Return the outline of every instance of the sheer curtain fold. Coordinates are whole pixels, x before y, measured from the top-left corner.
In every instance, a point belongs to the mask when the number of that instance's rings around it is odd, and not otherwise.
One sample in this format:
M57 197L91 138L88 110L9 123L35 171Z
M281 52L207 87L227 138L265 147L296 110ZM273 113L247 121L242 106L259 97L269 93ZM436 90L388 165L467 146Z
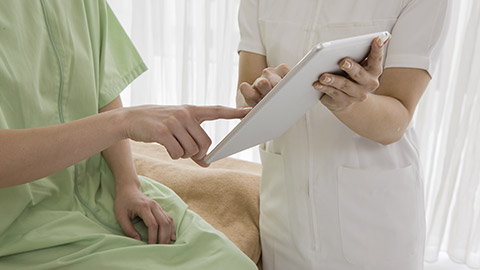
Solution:
M475 0L463 0L452 3L453 13L449 36L443 52L442 60L433 80L424 96L418 110L416 124L421 140L423 159L426 171L425 185L426 189L427 234L426 247L426 261L436 261L440 250L445 250L453 261L465 264L474 269L480 269L480 170L478 165L480 160L480 99L480 21L478 15L480 11L480 2Z
M129 90L125 91L122 95L125 105L154 104L174 105L183 104L206 105L219 105L235 107L235 101L238 73L238 55L236 51L239 40L239 34L237 19L239 0L128 0L111 0L110 4L117 13L120 20L133 40L150 70L132 84ZM239 122L235 120L219 120L212 122L204 123L203 126L212 139L214 146ZM239 153L234 157L256 161L260 161L256 149L251 149Z
M453 11L449 34L436 72L417 109L415 124L419 137L425 177L425 199L427 224L426 261L435 261L440 251L447 251L452 260L466 264L472 268L480 269L480 150L480 19L480 0L457 0L451 2ZM239 0L109 0L110 4L134 42L149 67L149 71L136 81L122 95L126 105L153 104L182 104L235 106L235 90L237 85L238 63L237 47L239 39L237 20ZM217 121L203 125L215 143L228 133L237 122L233 121ZM236 155L240 158L259 161L256 148Z

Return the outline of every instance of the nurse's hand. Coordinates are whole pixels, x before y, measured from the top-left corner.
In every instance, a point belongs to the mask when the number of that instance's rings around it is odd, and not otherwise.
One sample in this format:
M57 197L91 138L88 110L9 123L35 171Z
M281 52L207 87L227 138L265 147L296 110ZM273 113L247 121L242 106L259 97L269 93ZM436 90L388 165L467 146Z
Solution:
M321 74L318 81L314 82L313 86L317 90L325 94L320 100L326 107L332 111L340 111L349 107L353 104L365 101L369 96L373 92L379 87L379 78L383 72L383 55L384 57L383 47L388 41L383 42L379 36L372 41L371 49L368 56L362 63L358 63L349 58L344 58L339 62L339 66L349 77L327 73Z
M140 217L148 229L148 244L170 244L171 242L176 240L175 227L173 218L166 212L162 208L157 202L144 195L137 186L121 187L117 186L116 190L115 209L116 218L125 234L130 237L134 238L138 240L142 240L140 235L131 222L137 217Z
M203 160L211 144L211 140L200 125L203 121L221 119L231 119L242 118L252 109L248 108L237 109L219 106L206 106L202 107L189 105L177 106L155 106L151 105L126 108L126 125L125 129L126 137L136 141L147 142L156 142L162 144L167 150L172 159L186 158L190 158L198 164L205 167L208 166Z
M267 68L262 71L262 75L258 78L251 84L244 82L239 85L239 90L243 96L248 106L254 107L263 97L269 93L271 89L275 87L282 78L290 71L290 67L286 64L282 64L274 68Z

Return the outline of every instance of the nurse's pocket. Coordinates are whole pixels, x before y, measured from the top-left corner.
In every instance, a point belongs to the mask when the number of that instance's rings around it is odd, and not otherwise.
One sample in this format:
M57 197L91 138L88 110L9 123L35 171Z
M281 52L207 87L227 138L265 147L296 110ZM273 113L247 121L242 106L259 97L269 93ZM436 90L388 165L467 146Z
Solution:
M260 187L260 224L261 230L268 228L268 232L264 232L276 238L280 236L285 237L285 232L290 231L289 224L289 215L286 200L287 196L287 192L284 179L284 171L283 160L281 155L265 151L261 145L260 150L260 154L263 168L262 171L262 177Z
M344 167L339 167L338 172L339 213L342 244L345 259L355 265L372 265L386 263L391 263L409 260L419 252L423 252L421 245L423 245L423 226L421 220L423 216L423 202L421 195L422 189L413 167L407 167L388 170L380 169L355 169Z
M262 239L263 265L265 269L295 269L299 265L305 265L307 261L315 255L313 252L313 243L314 239L311 226L311 218L308 213L307 201L303 193L295 189L294 185L301 186L297 179L290 177L286 174L286 168L284 164L284 157L280 154L270 152L265 149L265 144L260 147L260 154L263 166L260 193L260 231Z

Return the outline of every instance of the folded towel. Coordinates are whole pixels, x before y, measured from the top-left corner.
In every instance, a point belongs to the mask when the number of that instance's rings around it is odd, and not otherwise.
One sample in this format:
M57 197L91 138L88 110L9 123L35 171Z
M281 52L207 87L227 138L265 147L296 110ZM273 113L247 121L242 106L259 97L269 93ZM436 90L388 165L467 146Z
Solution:
M190 209L198 214L214 227L222 232L255 262L259 262L261 251L259 236L259 188L261 169L260 164L228 158L213 163L209 168L202 168L189 159L181 160L171 160L164 147L157 144L148 144L132 142L132 150L137 173L155 180L167 186L173 190L188 204Z

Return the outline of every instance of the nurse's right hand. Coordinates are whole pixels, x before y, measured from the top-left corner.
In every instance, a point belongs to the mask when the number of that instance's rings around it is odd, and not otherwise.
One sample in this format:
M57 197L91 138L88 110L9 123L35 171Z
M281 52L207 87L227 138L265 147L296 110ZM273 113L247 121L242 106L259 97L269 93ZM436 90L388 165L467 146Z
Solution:
M259 77L251 84L244 82L239 85L239 91L243 96L247 105L253 107L260 102L263 97L269 93L278 83L290 70L289 66L285 64L282 64L274 68L267 68L262 71L262 75Z
M162 144L167 150L172 159L186 158L190 158L201 166L207 167L203 160L211 144L211 140L200 125L203 121L221 119L231 119L242 118L252 109L246 108L237 109L220 106L203 106L205 107L187 105L177 106L162 106L148 105L135 107L125 108L126 115L125 128L126 138L143 142L156 142Z

